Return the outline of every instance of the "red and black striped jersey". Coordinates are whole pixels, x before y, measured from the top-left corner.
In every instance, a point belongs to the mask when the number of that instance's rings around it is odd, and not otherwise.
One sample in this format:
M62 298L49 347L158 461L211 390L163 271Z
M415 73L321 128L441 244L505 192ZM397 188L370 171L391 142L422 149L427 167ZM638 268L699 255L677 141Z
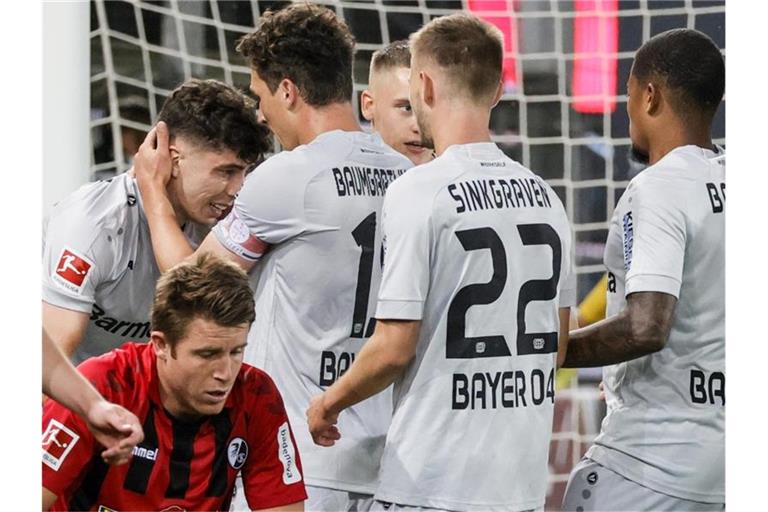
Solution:
M79 369L107 399L133 412L142 422L145 438L134 450L131 462L118 466L109 466L102 462L100 455L103 448L97 443L81 418L55 401L48 399L43 412L43 486L59 497L52 510L228 510L236 475L242 471L244 489L250 508L257 509L282 506L306 499L299 456L280 394L270 377L259 369L243 364L230 394L221 413L191 422L182 421L170 415L163 407L159 396L155 354L152 344L127 343L120 348L80 364Z

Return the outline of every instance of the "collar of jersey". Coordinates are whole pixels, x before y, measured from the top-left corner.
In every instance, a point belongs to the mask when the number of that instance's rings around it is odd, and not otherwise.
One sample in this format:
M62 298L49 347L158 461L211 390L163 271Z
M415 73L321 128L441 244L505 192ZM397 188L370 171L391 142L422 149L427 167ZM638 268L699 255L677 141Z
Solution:
M474 142L476 143L455 144L448 147L443 153L443 155L450 153L460 153L472 159L485 160L494 160L504 158L505 155L494 142Z
M707 159L716 157L724 155L724 149L720 146L716 144L713 144L714 150L705 148L695 145L690 145L680 146L672 150L669 154L676 152L692 152L700 154Z

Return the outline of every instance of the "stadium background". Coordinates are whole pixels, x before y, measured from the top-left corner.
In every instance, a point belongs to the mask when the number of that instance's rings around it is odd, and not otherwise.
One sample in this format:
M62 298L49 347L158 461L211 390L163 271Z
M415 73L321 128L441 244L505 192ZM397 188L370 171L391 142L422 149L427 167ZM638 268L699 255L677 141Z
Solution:
M319 2L332 8L348 22L358 42L354 69L355 103L366 86L369 60L373 51L394 40L405 38L429 19L463 9L470 10L497 25L505 33L505 95L492 114L492 133L505 152L549 181L563 201L574 228L579 297L583 298L603 273L602 256L609 218L628 181L643 168L630 160L625 88L634 52L646 39L669 28L688 27L704 31L725 53L725 1L578 0L572 1L469 0L355 0ZM232 1L90 1L90 179L101 179L129 169L131 155L172 88L190 77L219 79L243 88L247 87L249 69L234 49L237 38L251 30L260 13L288 2L256 0ZM603 411L594 385L599 373L582 372L579 385L558 392L553 442L550 450L551 484L546 509L558 508L569 469L576 463L598 430ZM713 125L716 142L725 146L725 101Z

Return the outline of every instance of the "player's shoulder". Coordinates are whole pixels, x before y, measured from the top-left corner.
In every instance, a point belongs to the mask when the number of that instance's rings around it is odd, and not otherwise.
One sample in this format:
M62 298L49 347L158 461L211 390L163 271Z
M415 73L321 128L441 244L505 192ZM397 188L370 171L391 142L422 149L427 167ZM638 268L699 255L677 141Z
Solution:
M154 350L150 344L144 343L126 342L118 348L112 350L101 355L90 358L78 365L78 371L96 386L99 391L110 399L124 405L128 398L146 387L144 383L153 375Z
M49 215L48 222L58 222L64 228L83 230L87 228L104 227L123 223L131 209L140 208L140 201L136 184L133 178L125 174L121 174L110 179L85 184L68 196L54 205Z
M232 390L233 398L233 402L246 407L248 403L258 402L264 399L268 399L280 398L280 394L276 385L273 380L265 371L243 362Z
M703 170L709 167L718 156L724 157L719 148L717 153L691 145L676 148L668 153L657 162L644 170L631 180L630 185L634 188L657 188L659 193L673 193L681 187L694 184L704 179L707 175Z

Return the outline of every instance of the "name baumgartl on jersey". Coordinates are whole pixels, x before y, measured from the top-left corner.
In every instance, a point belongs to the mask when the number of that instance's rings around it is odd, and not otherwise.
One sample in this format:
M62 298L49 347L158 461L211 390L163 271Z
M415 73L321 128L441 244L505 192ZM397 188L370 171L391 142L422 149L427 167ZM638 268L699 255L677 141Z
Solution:
M459 182L448 185L447 190L457 205L456 212L461 213L468 211L495 209L533 207L551 208L551 202L548 193L548 188L537 178L486 178Z
M346 166L340 169L333 167L332 171L337 191L338 197L375 196L384 196L389 184L398 177L405 173L406 169L395 169L375 168L360 166Z

